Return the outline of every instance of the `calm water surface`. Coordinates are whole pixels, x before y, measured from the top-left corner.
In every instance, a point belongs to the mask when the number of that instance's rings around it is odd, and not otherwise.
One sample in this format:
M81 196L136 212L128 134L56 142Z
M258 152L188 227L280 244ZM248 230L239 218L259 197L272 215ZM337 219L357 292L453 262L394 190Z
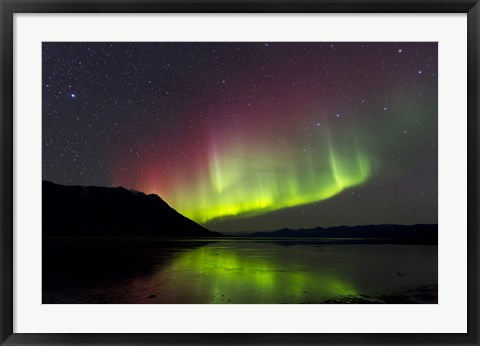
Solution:
M375 297L398 293L426 286L437 287L437 246L427 245L360 244L353 240L336 241L327 239L306 240L290 239L279 240L265 239L226 239L178 240L131 240L43 240L43 303L233 303L321 303L333 298L362 296ZM431 300L425 302L436 303L436 298Z

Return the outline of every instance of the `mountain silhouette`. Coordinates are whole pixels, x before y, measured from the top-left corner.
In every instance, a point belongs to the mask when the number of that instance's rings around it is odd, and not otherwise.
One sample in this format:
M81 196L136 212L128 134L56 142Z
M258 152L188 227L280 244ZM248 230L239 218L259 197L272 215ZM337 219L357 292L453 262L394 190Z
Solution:
M373 239L383 240L396 243L413 243L434 244L438 244L438 224L432 224L400 225L392 224L382 224L378 225L342 226L330 227L326 228L322 227L318 227L310 229L303 229L295 230L286 228L281 230L257 232L251 233L250 236L257 237L298 237L333 238L350 238Z
M220 233L210 231L182 215L172 208L158 196L154 194L148 195L140 192L119 187L114 188L86 186L68 186L56 184L48 181L43 181L42 189L43 236L156 236L179 237L210 237L221 236Z

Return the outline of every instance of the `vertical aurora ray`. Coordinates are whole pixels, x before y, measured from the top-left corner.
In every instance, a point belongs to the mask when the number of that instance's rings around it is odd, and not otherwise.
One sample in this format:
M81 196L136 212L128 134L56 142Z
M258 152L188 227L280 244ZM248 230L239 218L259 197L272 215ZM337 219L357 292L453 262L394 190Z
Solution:
M370 172L369 158L347 134L341 135L342 146L334 144L327 132L323 131L316 137L306 139L300 134L293 131L289 136L290 144L281 148L270 140L238 136L234 139L227 140L220 145L212 145L208 156L208 164L202 174L195 174L189 178L189 189L167 196L169 202L184 215L202 224L215 219L230 218L239 218L258 215L266 212L320 201L333 197L348 188L361 184L366 181ZM267 138L275 138L273 134L269 133Z

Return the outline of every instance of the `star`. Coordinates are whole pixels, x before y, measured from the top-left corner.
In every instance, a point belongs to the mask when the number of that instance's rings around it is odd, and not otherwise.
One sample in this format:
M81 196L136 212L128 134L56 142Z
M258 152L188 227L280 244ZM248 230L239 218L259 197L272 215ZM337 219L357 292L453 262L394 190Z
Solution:
M363 222L363 216L356 217L346 209L344 217L328 215L329 208L340 200L322 197L337 191L341 199L352 195L344 184L351 182L365 191L366 200L388 201L397 197L385 187L369 190L378 179L387 179L392 189L406 190L421 187L427 194L438 191L435 182L423 184L407 172L417 173L426 182L432 171L423 169L425 163L436 169L436 115L437 44L421 42L306 42L299 44L261 40L257 42L148 43L47 43L43 45L43 81L44 163L43 178L54 182L87 185L136 187L143 192L152 192L162 184L162 196L177 209L200 222L217 217L221 229L223 213L240 212L231 221L246 224L249 231L257 231L255 222L245 221L251 213L264 213L263 204L272 196L272 211L300 203L317 202L325 218L299 220L296 226ZM418 214L395 222L424 221L422 208L418 208ZM405 183L388 180L398 172L405 174ZM435 221L436 205L431 197L431 221ZM208 210L209 214L190 212L194 209ZM277 223L277 214L265 218ZM417 208L420 201L414 199L410 203ZM386 216L373 222L389 221ZM417 115L408 122L409 114Z

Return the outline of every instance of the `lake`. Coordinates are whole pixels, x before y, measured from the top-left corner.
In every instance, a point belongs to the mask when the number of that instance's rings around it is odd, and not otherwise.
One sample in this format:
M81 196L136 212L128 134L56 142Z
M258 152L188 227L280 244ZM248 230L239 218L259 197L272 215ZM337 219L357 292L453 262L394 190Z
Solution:
M360 239L270 239L260 238L164 239L43 239L43 304L83 303L198 304L242 304L355 303L437 303L437 290L438 274L436 245L388 244L365 242Z

